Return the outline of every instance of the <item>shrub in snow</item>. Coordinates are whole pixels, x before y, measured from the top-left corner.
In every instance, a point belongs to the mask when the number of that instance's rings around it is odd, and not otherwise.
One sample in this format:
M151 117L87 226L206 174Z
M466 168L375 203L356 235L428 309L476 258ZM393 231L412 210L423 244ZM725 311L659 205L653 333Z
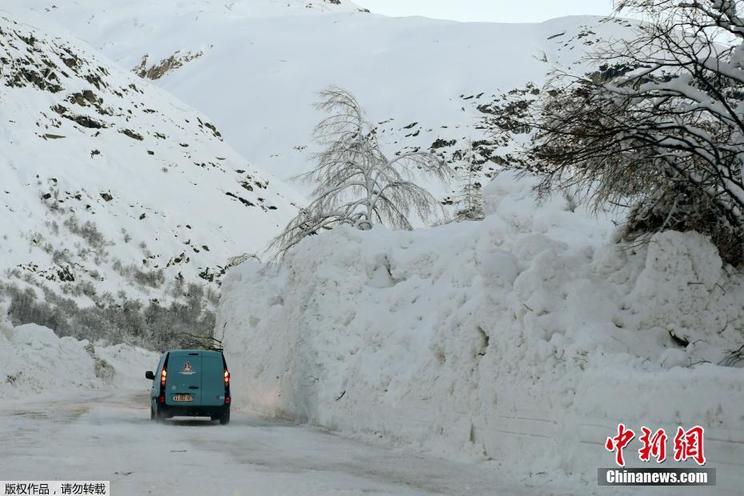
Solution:
M315 132L316 141L326 148L317 155L318 167L302 176L318 183L313 192L313 201L298 214L272 244L283 254L305 237L344 223L365 230L378 223L396 228L411 229L413 224L409 218L413 213L422 220L429 220L442 210L437 201L426 189L413 182L417 174L430 174L442 180L451 176L451 169L434 155L426 152L397 153L394 158L387 157L380 148L374 126L367 120L361 107L354 97L347 91L332 87L323 91L317 109L332 114L317 125Z
M214 296L201 285L191 284L171 289L171 302L164 304L155 299L144 305L140 300L128 298L124 293L114 296L109 293L93 295L95 306L80 306L69 295L60 295L44 286L38 292L29 287L22 289L19 285L0 282L0 304L5 303L8 307L7 316L16 325L33 323L52 328L61 336L73 336L79 339L104 340L110 343L127 343L159 351L188 345L197 336L210 339L214 328Z
M638 25L636 39L608 42L603 51L596 53L597 71L582 77L559 75L541 108L533 153L547 173L543 188L576 188L585 192L596 206L608 204L630 204L632 211L624 232L625 238L633 240L650 233L666 230L695 230L709 235L725 260L733 264L744 264L744 181L742 166L744 154L744 70L743 65L744 19L737 13L744 4L739 0L691 2L663 0L626 0L620 8L639 10L648 21Z
M472 220L481 220L485 217L481 183L477 179L477 174L480 168L474 162L474 153L472 141L470 142L467 149L463 154L462 158L463 166L460 170L465 170L465 177L460 196L457 199L457 210L455 214L455 220L459 221Z
M115 372L114 368L105 360L98 357L94 346L91 342L84 347L84 348L94 361L94 371L96 377L110 383L114 379Z

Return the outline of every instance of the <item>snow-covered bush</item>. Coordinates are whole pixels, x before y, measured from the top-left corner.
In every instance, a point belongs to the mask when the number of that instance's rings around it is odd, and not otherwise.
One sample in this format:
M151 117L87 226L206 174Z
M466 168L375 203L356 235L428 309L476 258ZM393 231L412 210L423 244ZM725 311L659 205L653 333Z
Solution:
M194 335L209 338L213 330L215 320L213 295L206 292L203 286L194 284L173 288L170 295L174 298L167 304L154 300L147 303L127 297L123 294L115 295L108 293L92 295L95 302L93 306L78 305L73 295L61 295L44 287L37 289L29 287L21 288L18 284L0 282L0 305L6 304L8 320L15 325L33 323L53 329L61 336L72 336L79 339L104 340L110 343L127 343L158 351L183 346L191 342Z
M744 3L739 0L685 2L674 0L625 0L620 8L638 10L647 21L638 25L635 39L609 42L593 56L598 70L582 77L560 75L546 96L537 124L536 145L532 151L548 175L543 186L547 189L575 188L585 192L595 206L630 204L633 208L624 236L632 240L647 234L668 230L694 230L709 235L726 262L744 264L744 180L742 164L744 155L744 69L742 55L744 47L744 19L738 15Z
M482 184L477 178L477 174L479 166L475 164L475 155L472 142L469 142L467 147L461 158L461 167L457 168L463 178L463 182L461 192L454 200L456 208L454 220L458 221L475 220L482 220L484 217L484 210L482 190Z

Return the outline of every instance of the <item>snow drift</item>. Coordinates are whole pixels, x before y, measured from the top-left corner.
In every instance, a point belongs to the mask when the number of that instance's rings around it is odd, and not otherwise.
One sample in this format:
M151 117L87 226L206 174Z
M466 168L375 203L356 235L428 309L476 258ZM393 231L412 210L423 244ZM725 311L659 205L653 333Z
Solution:
M390 232L380 227L366 233L344 228L304 240L287 258L281 269L246 262L226 275L216 331L224 334L237 405L264 414L290 417L337 429L422 447L442 454L484 457L521 476L568 474L595 485L596 468L613 464L602 444L621 421L631 426L705 426L709 465L719 469L719 491L732 490L743 482L744 438L744 369L720 366L744 341L744 279L727 271L708 239L693 233L666 232L655 236L645 248L612 244L614 226L609 214L597 219L560 197L538 206L533 197L532 182L504 173L486 189L490 215L482 222L453 224L411 232Z
M108 388L145 391L151 383L144 378L144 370L151 369L157 362L159 354L129 345L98 346L86 340L81 341L70 337L59 337L50 329L34 324L27 324L15 327L0 321L0 399L7 400L19 398L38 398L44 395L57 397L73 392L93 391Z

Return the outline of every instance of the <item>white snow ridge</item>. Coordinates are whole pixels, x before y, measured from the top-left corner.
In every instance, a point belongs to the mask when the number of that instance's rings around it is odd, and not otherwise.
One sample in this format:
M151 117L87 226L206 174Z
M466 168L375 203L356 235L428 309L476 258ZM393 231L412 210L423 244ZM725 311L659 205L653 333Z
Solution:
M732 491L743 483L744 447L735 441L744 427L741 408L743 369L717 366L739 344L744 317L742 279L725 273L715 248L702 235L669 232L655 236L647 248L626 249L609 241L614 227L609 219L597 220L581 208L572 213L564 199L536 205L531 182L503 172L486 190L491 212L484 221L454 224L411 232L391 232L381 227L369 232L340 228L302 242L281 269L246 262L227 274L216 329L224 333L240 405L263 414L295 418L347 432L423 447L445 457L476 457L496 461L498 468L533 481L562 474L593 486L600 445L621 420L631 426L652 425L669 429L705 418L709 463L718 469L719 489ZM686 348L675 343L669 333L693 343Z

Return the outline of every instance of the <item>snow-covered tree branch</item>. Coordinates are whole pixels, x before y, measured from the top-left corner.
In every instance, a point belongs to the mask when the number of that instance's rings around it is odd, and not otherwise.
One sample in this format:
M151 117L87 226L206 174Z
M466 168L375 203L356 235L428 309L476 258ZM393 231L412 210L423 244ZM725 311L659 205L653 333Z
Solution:
M434 155L424 152L401 153L390 159L380 148L374 126L368 122L360 105L350 92L332 86L320 93L321 99L316 108L330 114L315 127L314 138L324 149L316 155L317 167L300 177L317 183L312 200L271 244L281 255L305 237L342 224L349 224L363 230L369 229L376 223L399 229L413 229L412 215L423 221L433 220L444 213L436 199L427 190L416 183L418 177L429 176L445 181L452 175L451 169Z
M744 22L738 13L744 3L740 0L626 0L619 8L640 11L648 21L640 24L635 39L612 42L593 56L599 70L584 76L558 75L541 109L533 152L547 173L543 188L579 188L597 206L612 203L631 204L633 208L624 234L630 240L646 233L667 229L696 230L710 235L727 261L737 264L744 262L744 183L742 164L744 157Z

